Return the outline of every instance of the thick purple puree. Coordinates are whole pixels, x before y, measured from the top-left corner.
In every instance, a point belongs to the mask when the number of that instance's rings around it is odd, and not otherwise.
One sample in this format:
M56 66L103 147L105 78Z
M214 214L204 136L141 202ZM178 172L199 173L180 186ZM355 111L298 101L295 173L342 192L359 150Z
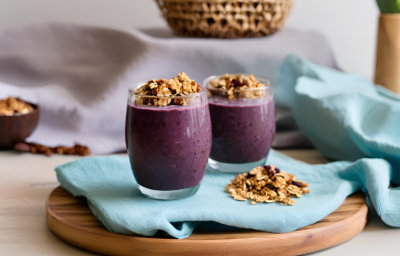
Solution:
M209 110L207 104L203 105L191 107L174 106L160 107L132 106L128 105L127 110L127 128L126 132L128 153L135 177L138 183L142 186L150 189L159 190L176 190L193 187L199 184L204 174L211 147L211 131Z
M225 163L248 163L262 160L268 153L271 147L274 138L276 126L275 125L275 110L272 98L267 100L257 100L252 103L224 104L228 99L217 101L210 101L209 103L212 125L212 148L210 158L217 161Z

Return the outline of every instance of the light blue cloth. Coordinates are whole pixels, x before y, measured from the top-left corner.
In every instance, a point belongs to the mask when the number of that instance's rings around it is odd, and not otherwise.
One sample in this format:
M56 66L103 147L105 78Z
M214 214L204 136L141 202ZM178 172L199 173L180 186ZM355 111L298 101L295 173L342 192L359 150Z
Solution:
M383 160L361 160L355 163L345 162L339 162L322 165L310 165L296 161L272 150L266 163L273 164L290 173L294 174L301 180L309 182L312 192L297 199L295 206L285 206L278 203L250 205L250 199L245 202L233 200L225 190L225 186L234 178L235 174L228 174L218 173L212 170L207 170L201 186L196 195L186 199L174 201L159 201L145 198L140 194L132 173L128 158L120 156L111 156L87 158L68 163L56 168L57 176L61 186L69 191L75 196L85 196L88 200L90 209L109 231L128 235L135 234L147 236L152 236L161 230L176 238L184 238L190 235L197 226L211 221L234 227L239 227L278 233L289 232L319 221L339 207L347 196L360 189L374 191L372 201L376 202L378 198L384 199L388 197L388 189L391 172L389 164ZM396 201L390 202L393 208L381 213L382 218L390 224L397 215L392 216L390 210L394 210L400 203L400 195ZM389 193L399 192L393 190Z
M289 55L283 62L279 71L279 95L287 94L287 103L293 110L294 118L301 129L311 141L321 154L328 158L335 160L346 160L355 161L362 158L383 158L390 162L393 168L393 175L392 182L400 185L400 102L396 97L394 93L390 93L381 87L376 87L372 82L357 75L350 75L325 67L315 65L295 55Z
M292 108L295 120L301 129L323 156L333 160L345 160L356 161L363 158L381 158L381 160L362 160L363 174L358 176L357 181L364 184L363 190L369 194L369 199L385 223L395 227L400 227L400 189L387 189L391 181L396 184L400 184L400 96L357 75L346 74L342 72L313 64L296 55L288 55L281 65L278 76L279 82L279 96L286 99L286 105ZM352 169L343 175L350 180L356 181L353 174L361 170ZM388 176L387 169L389 165L392 170L392 176Z

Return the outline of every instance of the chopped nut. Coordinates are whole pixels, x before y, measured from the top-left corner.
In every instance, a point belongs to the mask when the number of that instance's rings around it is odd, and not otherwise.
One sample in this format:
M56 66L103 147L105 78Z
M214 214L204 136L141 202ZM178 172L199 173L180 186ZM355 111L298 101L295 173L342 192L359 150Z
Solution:
M20 151L29 152L31 149L30 145L29 145L26 143L18 143L14 145L14 149L18 151Z
M158 84L156 83L151 83L149 86L150 89L152 90L157 88L158 86Z
M36 154L38 150L35 146L31 146L31 153Z
M211 81L210 79L210 84L215 87L218 87L219 85L219 80L217 79L212 79Z
M296 201L291 198L291 196L301 197L302 193L306 194L312 192L307 188L309 184L302 181L297 181L295 176L287 173L272 165L268 165L270 166L256 167L248 173L239 174L225 188L235 200L245 201L247 199L253 200L251 203L252 205L263 202L268 203L279 202L284 205L294 205Z
M154 79L149 81L144 85L139 88L135 91L135 94L153 96L157 96L161 98L140 97L136 100L136 104L141 105L152 105L161 107L171 105L180 105L184 106L188 103L187 99L182 98L174 99L173 100L170 98L174 97L196 93L200 92L201 88L195 81L190 79L183 71L175 77L169 80L163 79L156 80Z
M237 195L233 196L235 200L244 201L248 200L247 199L241 196Z
M53 153L54 152L50 149L46 149L44 153L44 155L49 156L51 156Z

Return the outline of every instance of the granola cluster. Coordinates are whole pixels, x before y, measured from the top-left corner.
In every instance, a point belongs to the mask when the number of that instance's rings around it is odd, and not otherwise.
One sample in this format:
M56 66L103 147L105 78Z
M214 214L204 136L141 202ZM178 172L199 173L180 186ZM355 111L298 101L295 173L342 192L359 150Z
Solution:
M26 114L33 111L34 109L31 105L20 100L16 98L10 97L9 98L0 100L0 116L12 116L16 114Z
M183 96L200 92L201 88L195 81L190 79L184 72L182 72L168 81L167 79L160 79L158 80L154 79L147 82L147 83L136 90L135 94L151 96L157 96L157 98L140 97L135 101L139 105L152 105L156 106L179 105L184 106L188 104L187 99L183 98L179 98L171 99L171 97L176 97Z
M254 90L254 88L258 88L266 86L266 85L258 81L254 75L246 75L238 73L237 75L231 74L226 74L218 79L212 79L209 83L211 86L220 89L229 90L223 95L230 99L238 98L241 97L255 99L262 97L265 93L264 90Z
M70 155L87 156L91 154L89 148L78 144L72 147L61 146L53 147L48 147L40 144L32 143L28 143L23 142L15 144L14 149L18 151L29 152L33 153L34 154L43 154L47 156L51 156L53 154L66 155Z
M266 203L279 202L284 205L295 205L295 200L291 199L292 196L301 197L302 193L306 194L311 192L311 190L307 188L309 184L302 181L298 181L296 177L281 170L270 164L269 166L257 167L252 170L248 173L239 174L226 187L226 189L235 200L246 201L247 198L253 200L251 203L252 205L257 203L266 202Z

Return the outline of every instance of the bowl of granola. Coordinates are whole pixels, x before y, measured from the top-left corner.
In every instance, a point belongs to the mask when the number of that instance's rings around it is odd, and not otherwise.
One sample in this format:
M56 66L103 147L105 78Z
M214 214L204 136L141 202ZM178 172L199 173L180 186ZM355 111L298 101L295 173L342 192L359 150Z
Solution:
M11 149L16 143L21 142L31 135L37 126L39 118L39 114L40 110L39 106L28 102L23 101L17 98L10 97L5 99L0 100L0 150Z

